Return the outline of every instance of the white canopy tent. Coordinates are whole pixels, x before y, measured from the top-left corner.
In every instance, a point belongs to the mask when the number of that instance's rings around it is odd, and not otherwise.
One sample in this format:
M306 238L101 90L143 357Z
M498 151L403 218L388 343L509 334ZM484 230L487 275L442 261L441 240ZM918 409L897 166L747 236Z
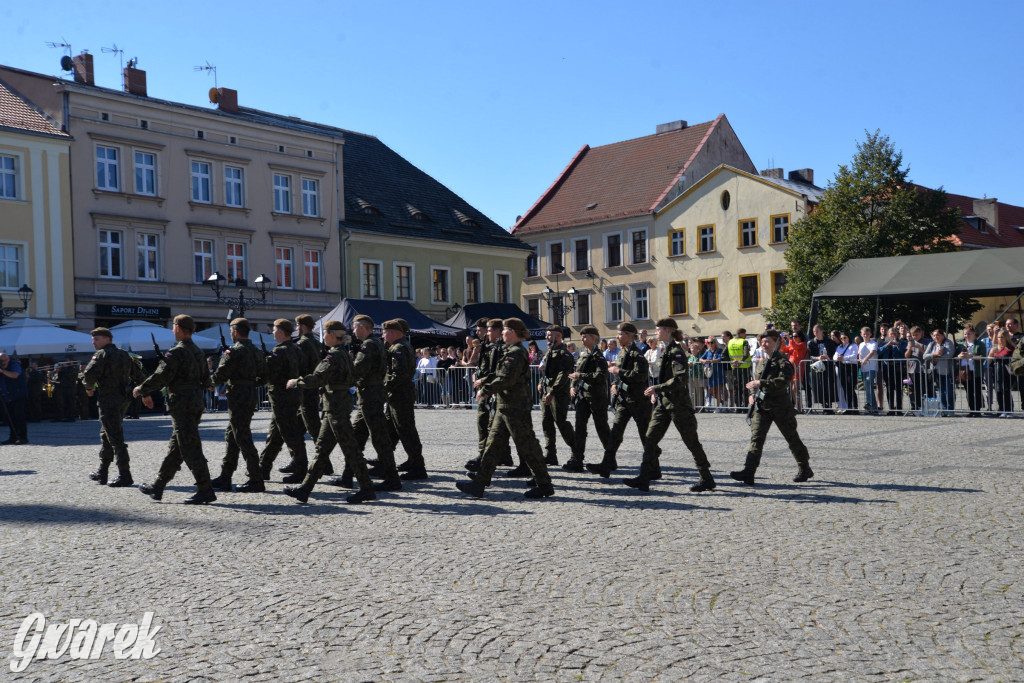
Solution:
M67 354L90 353L94 351L91 335L63 328L41 320L26 317L14 319L0 328L0 350L6 351L10 355L18 357L38 355L50 356Z
M177 343L172 330L146 321L132 320L110 328L113 335L113 343L120 348L138 354L155 354L153 344L154 339L162 352L167 351ZM192 341L203 351L216 351L219 347L219 342L199 335L193 335Z
M198 342L196 337L200 337L215 340L219 348L222 333L226 344L230 347L232 344L230 333L230 323L223 323L221 324L198 332L193 336L193 340ZM277 343L272 334L261 333L254 331L250 331L248 338L257 348L261 348L261 340L268 350L273 349Z

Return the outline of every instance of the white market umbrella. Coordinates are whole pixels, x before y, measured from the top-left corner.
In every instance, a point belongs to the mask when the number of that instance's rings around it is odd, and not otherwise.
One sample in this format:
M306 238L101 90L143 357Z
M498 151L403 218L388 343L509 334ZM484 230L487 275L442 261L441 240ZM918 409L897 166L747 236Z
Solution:
M13 356L48 355L91 353L94 349L91 335L63 328L41 320L27 318L17 318L0 327L0 349Z
M161 351L165 352L177 343L172 330L146 321L136 320L131 320L109 328L113 334L113 343L120 348L138 354L154 353L153 342L154 338ZM214 351L219 347L219 343L194 334L192 340L202 351Z
M226 344L230 347L233 343L231 339L229 322L194 333L193 340L199 343L196 337L201 337L214 340L219 348L220 342L220 334L222 333ZM261 340L268 350L272 350L277 343L273 335L254 331L250 331L248 338L257 348L261 348Z

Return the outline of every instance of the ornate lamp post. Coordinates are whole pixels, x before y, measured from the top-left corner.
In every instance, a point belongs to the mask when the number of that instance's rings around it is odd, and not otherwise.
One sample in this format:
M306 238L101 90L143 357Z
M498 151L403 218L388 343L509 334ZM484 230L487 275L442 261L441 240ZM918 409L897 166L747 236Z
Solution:
M542 293L544 299L547 303L555 325L565 326L565 317L576 307L577 301L577 291L575 287L571 287L566 293L568 300L568 304L560 291L558 278L556 273L556 289L552 290L549 286L544 289Z
M213 291L216 297L216 303L233 306L229 311L227 318L229 321L235 317L244 317L246 310L257 304L265 303L266 293L270 285L270 279L264 274L262 274L253 282L259 297L245 297L245 289L248 285L246 280L242 278L231 281L231 284L239 288L237 299L232 295L222 295L222 290L229 281L226 277L215 271L206 281Z
M2 297L0 295L0 326L4 325L7 318L15 314L27 311L29 303L35 291L26 284L23 284L17 291L22 303L22 307L4 307Z

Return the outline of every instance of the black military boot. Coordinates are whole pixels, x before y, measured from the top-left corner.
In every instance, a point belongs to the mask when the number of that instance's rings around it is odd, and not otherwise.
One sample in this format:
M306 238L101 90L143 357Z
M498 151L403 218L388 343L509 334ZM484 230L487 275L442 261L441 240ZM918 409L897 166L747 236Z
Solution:
M415 469L414 463L408 458L406 461L396 466L399 472L406 472L411 470L409 469Z
M752 487L755 483L755 470L744 466L744 469L730 472L730 477L737 481L741 482Z
M373 485L373 489L376 491L388 492L389 491L400 491L402 487L401 479L386 479Z
M412 468L401 473L399 478L404 481L419 481L428 479L428 474L424 467L420 466L413 466Z
M109 483L108 486L113 488L126 487L132 486L134 483L132 476L128 468L119 468L119 472L117 478Z
M360 488L357 492L347 497L347 502L351 504L358 504L376 499L376 494L372 488Z
M219 476L211 480L211 485L215 490L225 492L231 492L232 490L231 476L222 471Z
M296 472L296 466L294 460L278 468L278 472L288 474Z
M632 488L645 492L649 491L649 480L641 476L623 480L624 484Z
M479 471L481 463L481 458L477 457L466 462L464 466L465 469L471 472Z
M217 499L213 488L199 490L194 494L184 500L184 504L193 505L200 505L215 502Z
M502 466L514 466L514 461L510 451L506 451L501 460L499 464Z
M695 493L714 490L716 486L714 479L709 470L700 471L700 477L699 481L690 487L690 491Z
M814 477L814 473L808 464L800 464L797 475L793 479L794 482L799 483L805 482Z
M340 476L327 480L325 483L329 485L347 488L351 488L353 483L353 475L351 469L345 468Z
M295 499L300 503L305 503L308 501L309 493L303 486L285 486L283 490L285 494Z
M108 480L108 473L109 465L100 465L98 469L88 475L90 479L101 485L106 485Z
M523 463L513 469L505 473L504 477L513 478L531 477L533 472Z
M238 493L249 493L266 492L265 483L261 480L256 481L254 480L250 480L238 486L234 491Z
M554 494L554 488L550 483L542 486L536 486L528 490L524 493L524 497L528 499L538 499L553 496Z
M268 481L271 479L272 469L272 462L264 461L260 463L262 477L264 481Z
M333 465L328 457L326 464L326 467L324 471L324 475L333 475L335 472Z
M301 484L306 475L306 468L301 468L282 478L282 482L286 484Z
M582 457L573 456L561 467L564 471L576 473L581 473L585 471L585 465Z
M550 452L545 458L545 463L550 466L558 466L558 461L557 456L555 452Z
M159 482L152 484L144 483L139 486L139 490L146 495L150 496L155 501L161 501L164 488L164 484Z
M462 481L456 482L456 486L459 490L476 498L483 498L485 490L485 486L478 481L474 479L467 481Z
M601 463L588 463L585 465L587 470L594 474L596 474L603 478L609 478L612 469L609 465L609 461L606 457Z

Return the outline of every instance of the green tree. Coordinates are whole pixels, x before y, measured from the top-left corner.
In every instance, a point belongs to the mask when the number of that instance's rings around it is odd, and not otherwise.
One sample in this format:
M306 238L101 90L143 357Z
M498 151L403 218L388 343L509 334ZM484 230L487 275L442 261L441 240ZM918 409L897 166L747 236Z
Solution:
M945 191L920 188L906 179L910 168L903 168L903 157L888 138L876 130L859 143L851 165L841 165L813 211L792 225L785 257L790 270L786 285L767 314L768 319L780 326L787 326L790 320L806 321L809 316L813 292L832 276L850 259L883 257L952 251L957 248L950 238L957 234L961 219L959 210L947 208ZM824 327L855 331L864 326L876 327L876 301L873 297L822 301L817 319ZM934 299L904 300L883 299L879 311L882 321L899 317L909 323L945 327L947 297L939 296ZM975 300L960 298L953 301L953 321L964 322L981 307Z

